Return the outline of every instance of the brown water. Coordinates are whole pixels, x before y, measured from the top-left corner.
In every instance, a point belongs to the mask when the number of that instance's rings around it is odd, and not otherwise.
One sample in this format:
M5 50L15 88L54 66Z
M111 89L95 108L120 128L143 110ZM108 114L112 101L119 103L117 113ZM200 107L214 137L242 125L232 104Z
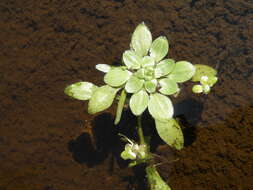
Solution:
M177 60L187 60L195 64L206 64L213 67L218 66L219 74L219 81L209 96L197 96L190 93L191 84L185 86L182 94L174 101L183 126L187 145L181 152L173 152L158 139L154 139L156 153L164 156L162 163L159 167L161 174L174 190L253 190L253 152L253 88L253 2L249 0L215 0L211 1L199 0L176 1L112 0L103 1L93 0L56 0L25 1L21 0L0 0L0 7L0 162L0 190L98 190L103 189L112 190L136 189L145 190L144 174L141 167L133 170L126 167L126 163L119 159L119 152L123 145L116 135L118 131L131 132L134 123L132 117L125 113L120 128L116 129L112 124L115 107L111 108L106 114L91 116L86 113L86 103L71 99L63 94L63 89L69 84L79 81L90 81L99 85L103 83L101 72L95 70L95 65L99 63L114 64L120 62L123 51L129 48L130 36L137 24L143 21L149 26L154 36L166 35L170 42L169 56ZM145 126L152 127L150 120L146 120Z

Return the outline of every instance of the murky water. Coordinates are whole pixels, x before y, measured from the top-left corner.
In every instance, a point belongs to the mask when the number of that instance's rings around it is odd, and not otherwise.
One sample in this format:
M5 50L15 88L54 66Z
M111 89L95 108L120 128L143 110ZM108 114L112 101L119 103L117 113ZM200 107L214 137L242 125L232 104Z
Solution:
M141 167L134 170L126 168L126 163L120 160L118 156L122 145L117 137L117 132L112 124L115 108L110 108L109 113L91 117L86 111L86 103L70 99L63 94L63 90L67 85L77 81L90 81L97 84L102 84L102 74L94 69L97 63L115 64L120 62L123 51L129 48L130 35L138 23L145 21L154 36L165 35L170 41L169 56L177 60L187 60L195 64L205 64L215 67L218 63L219 81L209 96L197 96L190 93L191 83L185 86L181 95L174 101L181 116L186 140L186 148L180 152L173 152L156 138L156 153L171 160L178 158L176 162L162 164L158 170L174 190L194 189L199 190L253 190L252 176L253 114L253 66L253 43L253 2L249 0L179 1L154 1L116 0L100 1L96 0L56 1L43 0L38 2L34 1L20 1L1 0L0 5L0 97L1 101L0 112L0 190L48 190L139 189L144 189L145 178ZM121 129L126 132L133 124L131 115L129 122L125 122ZM146 124L152 126L152 122L147 119Z

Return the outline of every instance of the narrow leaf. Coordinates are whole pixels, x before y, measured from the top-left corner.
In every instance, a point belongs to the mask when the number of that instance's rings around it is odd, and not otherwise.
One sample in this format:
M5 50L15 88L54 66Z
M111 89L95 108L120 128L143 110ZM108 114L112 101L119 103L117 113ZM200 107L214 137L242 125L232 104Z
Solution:
M155 78L159 78L168 74L174 69L175 65L175 61L172 59L166 59L162 61L157 64L155 70Z
M174 68L171 73L170 73L168 77L176 82L180 82L178 83L184 82L192 78L195 73L195 68L190 62L184 61L180 61L178 62L177 62Z
M159 90L159 92L160 92L165 95L171 95L179 91L178 84L174 81L168 78L163 78L165 79L161 79L159 82L159 83L161 87Z
M97 113L98 112L102 111L108 108L112 105L114 98L118 90L118 89L110 87L111 86L105 85L104 86L97 88L92 95L92 96L89 101L88 106L88 113L93 114Z
M148 108L149 112L155 120L156 119L161 120L163 121L171 119L173 115L174 110L173 107L171 100L167 97L159 93L155 93L150 95L150 99L148 104Z
M127 68L132 69L139 69L142 61L142 58L138 55L132 50L128 50L124 52L123 55L123 61L127 67Z
M132 75L128 81L127 82L125 86L125 88L128 93L135 93L139 91L142 87L144 82L144 80L138 78Z
M104 82L109 85L113 87L118 87L124 84L129 78L131 74L129 71L121 69L122 68L114 68L110 70L104 77Z
M126 96L126 91L124 90L122 90L118 103L116 114L116 117L114 123L116 126L120 121L121 117L125 102Z
M175 119L171 119L167 121L165 121L155 120L156 126L157 131L160 137L169 145L179 150L183 148L184 140L183 134L181 129L179 125Z
M162 36L159 37L153 41L153 42L150 49L150 56L154 58L156 62L157 62L161 60L167 55L169 47L168 41L166 37Z
M144 112L148 105L149 99L149 97L146 91L144 90L139 91L138 93L134 94L131 96L129 106L130 104L130 108L134 115L140 115Z
M143 23L137 26L132 36L131 42L131 46L139 56L143 56L147 55L147 54L152 42L152 36L150 31L147 26Z
M75 83L66 87L64 91L67 95L79 100L89 100L91 97L94 91L97 87L97 86L89 82L79 82Z

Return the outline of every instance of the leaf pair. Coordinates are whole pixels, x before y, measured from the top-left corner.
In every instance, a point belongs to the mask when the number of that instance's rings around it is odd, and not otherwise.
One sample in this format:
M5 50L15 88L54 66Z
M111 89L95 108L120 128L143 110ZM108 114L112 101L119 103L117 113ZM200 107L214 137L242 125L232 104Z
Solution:
M66 87L64 92L68 95L76 99L81 100L89 100L88 107L88 113L93 114L104 110L110 107L112 104L116 94L119 89L106 85L99 87L96 86L91 83L87 82L78 82Z
M141 115L145 110L148 107L149 112L152 116L153 118L164 121L171 119L173 115L174 110L173 107L171 100L167 97L159 93L155 93L150 95L144 90L142 90L137 93L131 96L129 104L130 104L130 108L134 115Z
M159 37L152 42L152 35L150 31L147 26L143 23L137 26L132 36L130 47L132 48L139 57L143 57L146 56L150 51L150 56L157 62L158 62L164 58L167 54L168 53L169 45L167 40L166 37L163 36ZM124 61L124 57L123 55L123 59Z

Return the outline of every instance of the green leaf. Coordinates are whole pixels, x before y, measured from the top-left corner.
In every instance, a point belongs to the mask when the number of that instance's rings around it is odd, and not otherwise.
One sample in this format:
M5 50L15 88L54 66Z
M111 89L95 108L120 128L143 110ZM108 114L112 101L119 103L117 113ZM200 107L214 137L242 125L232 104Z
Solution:
M195 68L190 62L184 61L180 61L178 62L177 62L174 68L171 73L170 73L168 77L176 82L180 82L178 83L184 82L192 78L195 73Z
M145 67L144 70L144 79L146 80L150 80L154 79L154 67L152 66L147 66L149 67Z
M148 67L152 66L152 68L155 64L155 61L152 57L148 56L146 56L142 58L142 61L141 66L144 67Z
M151 166L146 167L146 171L149 184L151 190L171 190L171 189L164 181L159 174L155 167L156 166L151 165Z
M116 114L116 117L114 123L116 126L120 121L121 117L125 102L126 96L126 91L124 90L122 90L118 103Z
M131 74L129 71L125 70L124 70L121 68L114 68L110 70L104 77L104 82L109 85L113 87L118 87L124 84L129 78Z
M171 95L179 91L178 84L174 81L168 78L163 78L165 79L161 79L159 82L159 83L161 87L159 90L159 92L160 92L165 95Z
M150 95L150 99L148 104L148 108L149 112L155 120L156 119L161 120L163 121L171 119L173 115L174 110L173 107L171 100L167 97L159 93L155 93Z
M142 90L137 93L132 95L130 99L129 106L130 104L130 108L134 115L140 115L144 112L148 105L149 99L149 97L146 91L144 90Z
M147 54L152 42L152 36L150 31L147 26L143 23L140 23L136 28L132 36L131 43L130 47L131 46L139 56L143 56L147 55Z
M157 131L160 137L169 145L179 150L183 148L184 140L183 134L181 129L179 125L175 119L171 119L167 121L165 121L155 120L156 126Z
M156 79L152 79L154 80L146 81L144 85L146 90L150 93L154 93L156 90L157 84L157 80Z
M203 91L203 86L201 85L194 85L192 89L193 93L202 93Z
M92 95L92 96L89 101L88 106L88 113L90 114L94 114L98 112L102 111L108 108L112 105L114 98L118 90L118 89L110 87L111 86L105 85L96 89Z
M167 55L169 47L168 41L166 37L162 36L159 37L153 41L153 42L150 49L150 56L154 58L156 62L159 62L161 60Z
M123 55L123 61L129 70L130 69L139 69L142 62L142 58L133 51L132 50L128 50L124 52Z
M206 77L215 76L217 75L217 71L211 67L206 65L199 64L195 64L196 71L192 79L193 82L197 82L200 81L202 76L208 76Z
M204 94L208 94L209 93L211 89L209 85L202 85Z
M146 69L142 68L140 69L136 72L133 74L140 79L144 79L145 77L145 70Z
M144 80L138 78L132 75L128 81L127 82L125 86L125 88L128 93L135 93L139 91L142 87L144 82Z
M94 67L96 67L96 69L102 72L106 73L110 71L111 67L110 65L106 64L98 64Z
M159 78L168 74L174 69L175 65L175 61L172 59L166 59L162 61L157 64L155 70L155 78Z
M64 91L67 95L79 100L89 100L91 97L94 91L97 87L97 86L89 82L79 82L75 83L66 87Z
M200 83L203 85L207 85L211 87L218 81L218 78L215 76L202 76L200 80Z

